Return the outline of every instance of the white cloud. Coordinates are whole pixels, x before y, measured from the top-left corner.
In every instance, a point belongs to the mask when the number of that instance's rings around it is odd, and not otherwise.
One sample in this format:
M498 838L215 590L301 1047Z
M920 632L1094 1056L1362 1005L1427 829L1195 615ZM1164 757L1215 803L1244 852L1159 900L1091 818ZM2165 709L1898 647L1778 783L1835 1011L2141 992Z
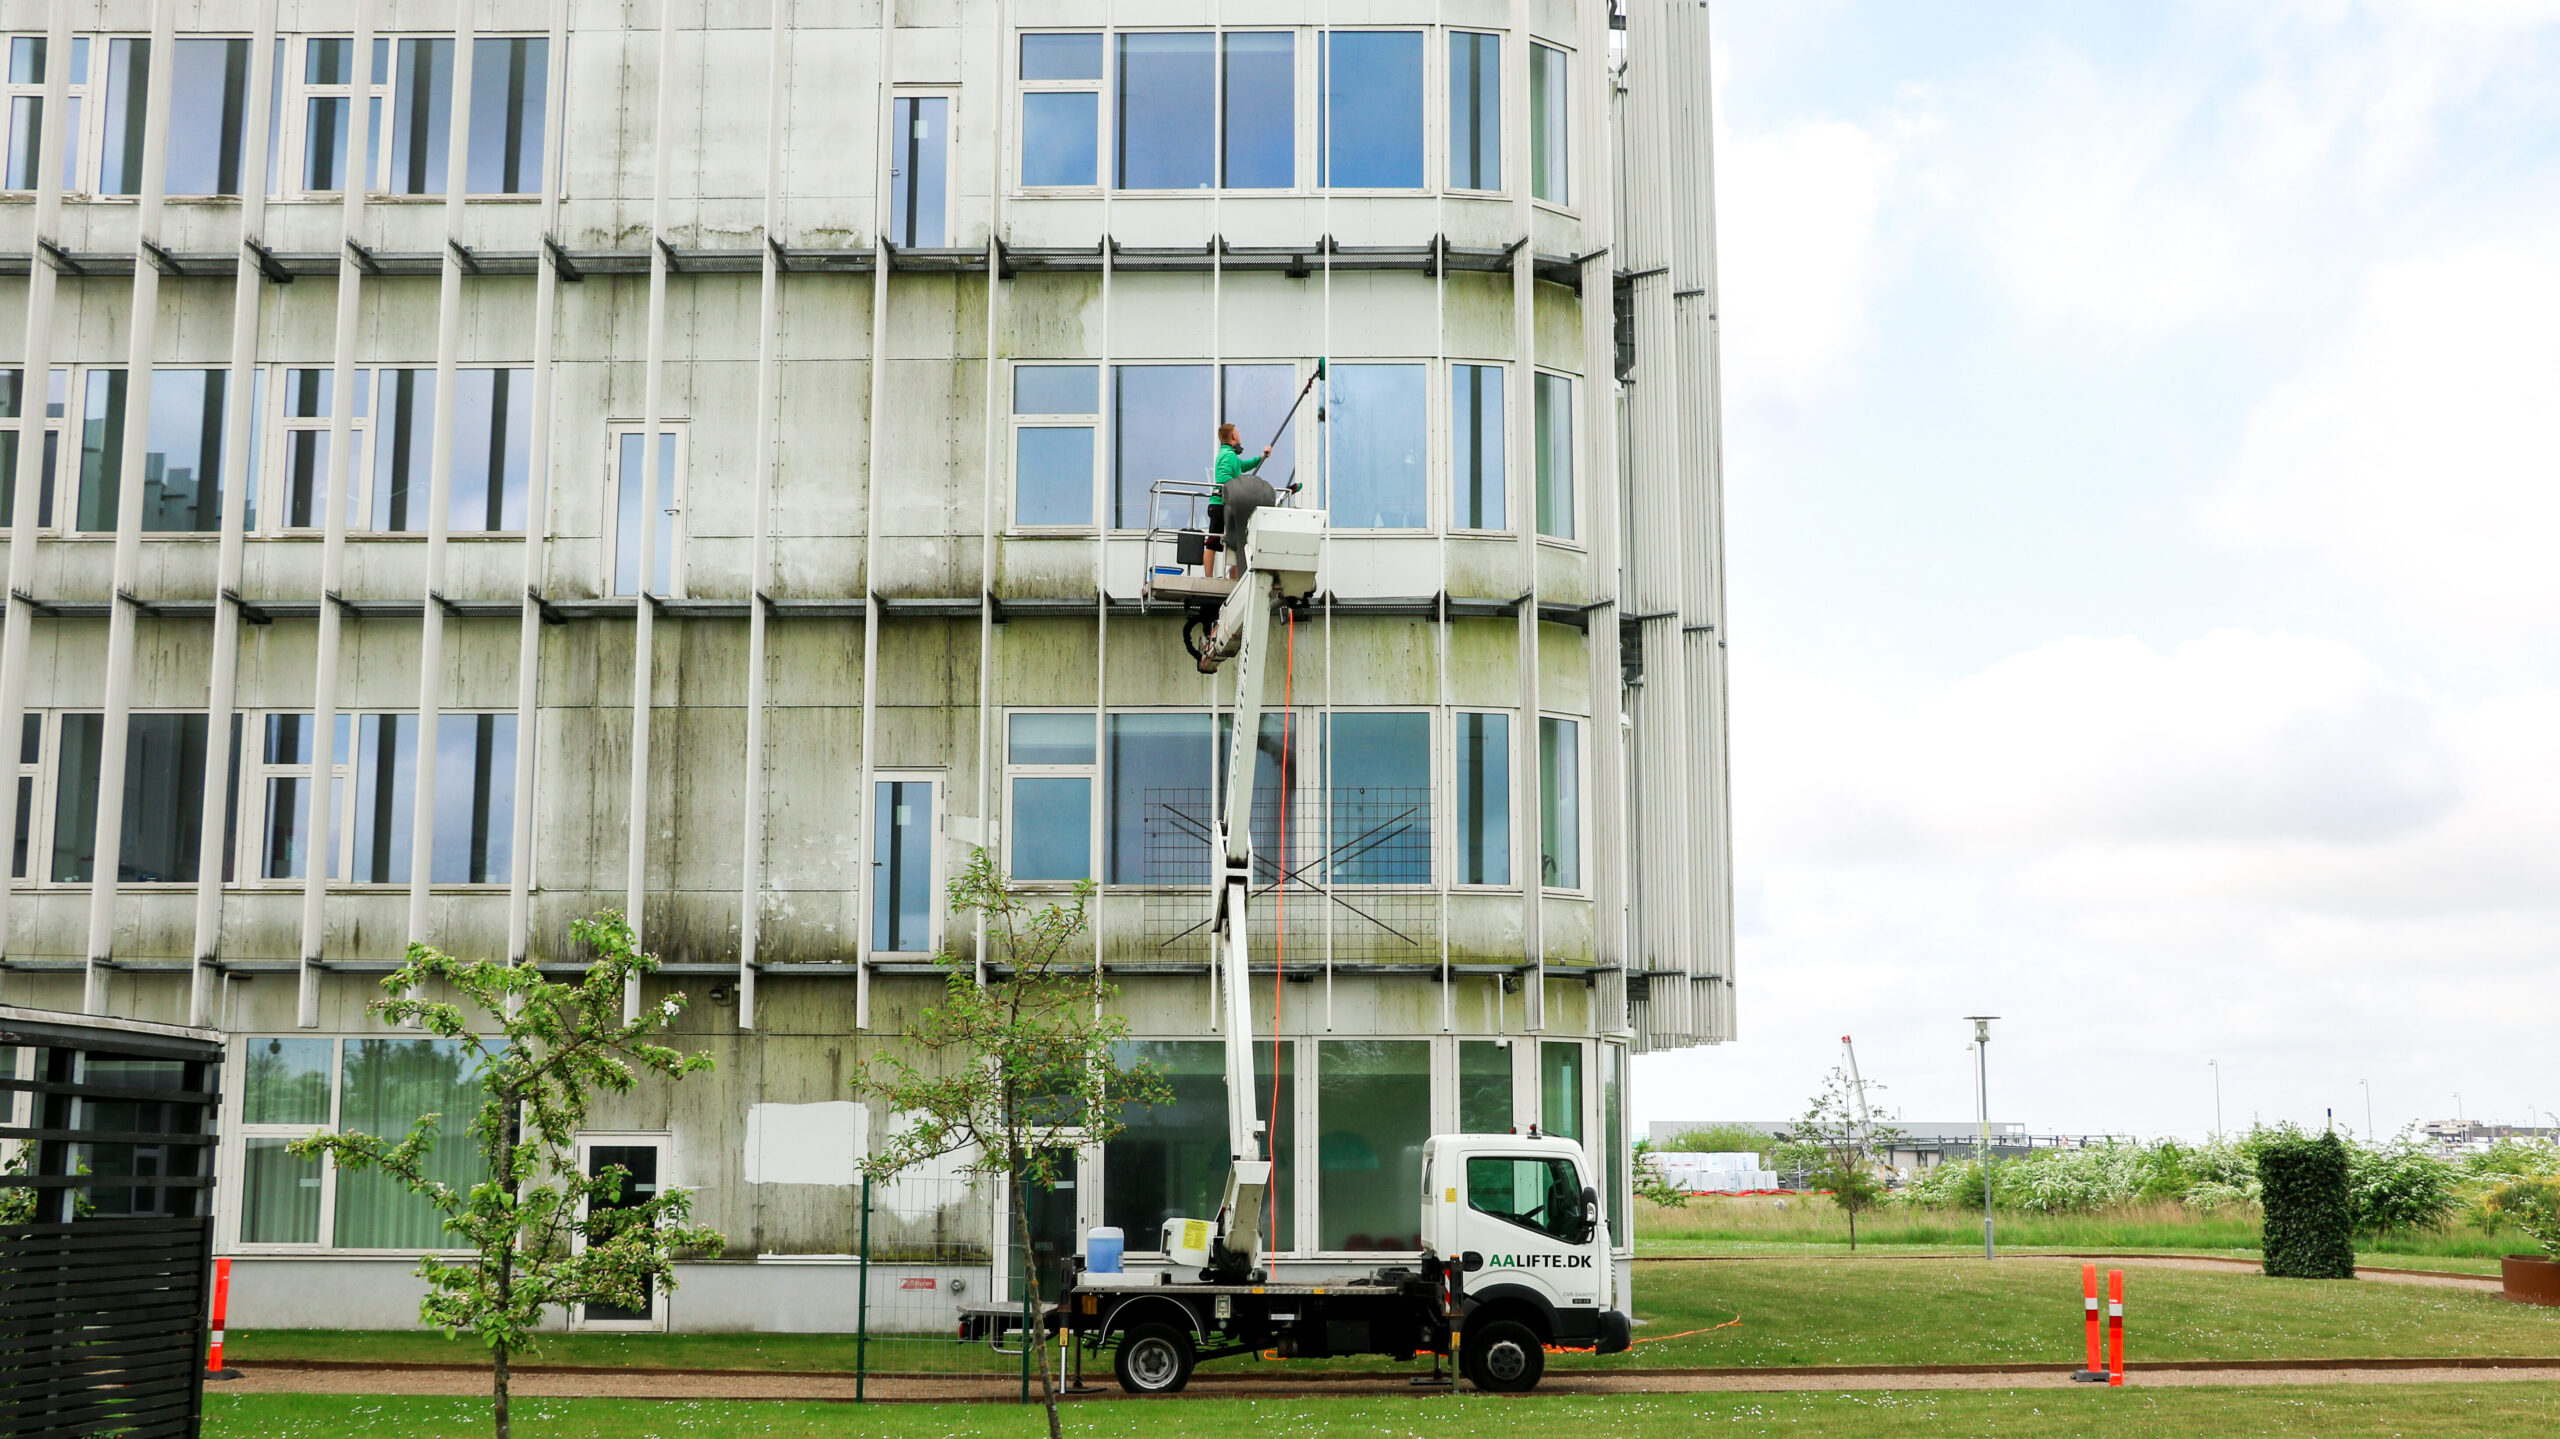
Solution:
M1867 339L1884 265L1880 218L1894 173L1898 143L1849 122L1821 119L1765 132L1723 130L1717 141L1718 266L1727 367L1723 378L1728 405L1809 404L1849 372Z

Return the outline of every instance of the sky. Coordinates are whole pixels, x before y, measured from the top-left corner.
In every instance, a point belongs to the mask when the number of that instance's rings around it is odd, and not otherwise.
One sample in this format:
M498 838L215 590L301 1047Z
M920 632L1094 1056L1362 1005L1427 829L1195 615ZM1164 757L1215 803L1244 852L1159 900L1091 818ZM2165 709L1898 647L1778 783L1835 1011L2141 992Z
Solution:
M2379 1131L2459 1113L2509 1123L2560 1109L2560 0L2108 0L1716 0L1713 9L1739 1041L1637 1060L1636 1119L1772 1119L1801 1113L1850 1034L1881 1104L1915 1122L1975 1114L1969 1014L1998 1014L1988 1055L1992 1114L2042 1133L2203 1134L2222 1126L2287 1120Z

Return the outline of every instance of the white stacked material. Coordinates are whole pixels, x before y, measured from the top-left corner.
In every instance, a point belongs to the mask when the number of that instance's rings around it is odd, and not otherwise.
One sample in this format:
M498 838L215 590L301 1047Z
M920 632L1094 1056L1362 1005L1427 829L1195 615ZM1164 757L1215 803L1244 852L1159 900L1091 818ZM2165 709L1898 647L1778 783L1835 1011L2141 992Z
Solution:
M1776 1172L1761 1167L1758 1154L1747 1152L1688 1153L1670 1152L1650 1155L1668 1184L1685 1192L1734 1192L1775 1189L1778 1185Z

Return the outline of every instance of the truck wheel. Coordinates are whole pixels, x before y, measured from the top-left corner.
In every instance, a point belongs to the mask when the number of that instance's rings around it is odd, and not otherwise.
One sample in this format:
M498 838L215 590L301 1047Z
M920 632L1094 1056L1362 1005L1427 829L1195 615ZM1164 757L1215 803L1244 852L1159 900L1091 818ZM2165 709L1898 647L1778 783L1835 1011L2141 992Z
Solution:
M1146 1323L1126 1331L1115 1357L1115 1373L1121 1387L1130 1394L1168 1394L1184 1390L1194 1364L1194 1347L1189 1333L1163 1323Z
M1483 1391L1512 1393L1532 1391L1542 1378L1545 1348L1533 1330L1515 1320L1498 1320L1465 1330L1460 1366L1474 1386Z

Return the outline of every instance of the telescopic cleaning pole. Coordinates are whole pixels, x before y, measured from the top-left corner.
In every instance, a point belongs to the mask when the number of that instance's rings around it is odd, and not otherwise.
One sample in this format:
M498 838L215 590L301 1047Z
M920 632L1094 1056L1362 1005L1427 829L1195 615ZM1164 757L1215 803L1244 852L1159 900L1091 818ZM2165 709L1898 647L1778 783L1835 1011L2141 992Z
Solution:
M1325 378L1327 366L1326 357L1318 357L1314 371L1303 386L1266 447L1275 447L1278 440L1286 431L1304 400L1317 382Z

